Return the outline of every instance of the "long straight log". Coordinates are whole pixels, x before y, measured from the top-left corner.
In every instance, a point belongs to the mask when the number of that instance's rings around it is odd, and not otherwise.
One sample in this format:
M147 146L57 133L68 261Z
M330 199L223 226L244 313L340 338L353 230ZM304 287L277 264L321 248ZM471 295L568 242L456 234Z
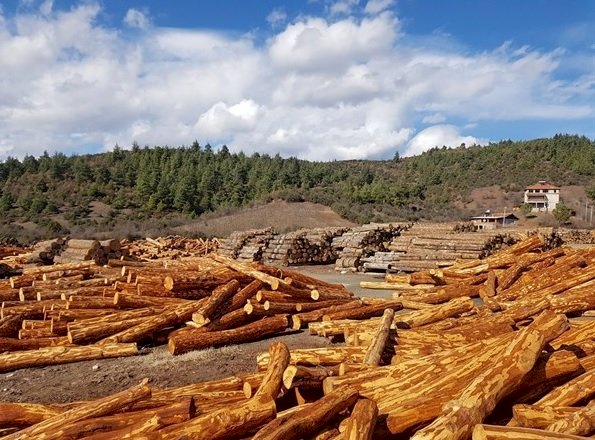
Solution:
M355 300L342 304L338 305L303 313L299 313L292 316L292 328L298 330L309 323L321 320L325 314L332 313L362 306L362 302L359 300Z
M21 327L21 323L23 320L22 316L17 314L9 316L0 319L0 337L8 337L13 338L18 336L18 332Z
M576 407L563 407L541 406L521 404L517 404L512 407L513 415L513 420L517 426L529 428L544 429L559 420L564 418L580 409Z
M39 338L33 339L0 338L0 353L14 352L34 350L47 347L65 346L70 344L67 337L60 337Z
M351 414L345 423L345 430L342 435L342 438L349 440L371 440L374 434L374 430L378 414L378 409L376 404L374 401L367 399L359 399L356 403Z
M143 380L140 384L121 392L78 406L73 409L64 412L11 435L3 437L3 440L22 440L33 439L43 435L44 439L60 439L59 432L62 427L80 420L107 415L125 406L147 397L151 396L151 390L147 384L148 380Z
M269 275L253 268L248 265L244 264L232 259L215 254L212 258L216 261L238 272L258 280L270 286L272 290L278 290L280 285L287 285L287 283L283 280Z
M357 400L358 394L356 390L348 388L344 388L323 397L300 411L297 411L284 417L277 418L265 426L254 435L253 440L297 440L311 436L322 429L326 423L334 418L341 412L353 406Z
M546 431L577 435L589 435L595 428L595 401L591 400L587 405L561 419L554 422L547 427L546 426Z
M378 366L380 362L389 334L390 329L394 316L394 309L386 309L383 314L382 318L370 345L367 350L364 359L365 364L373 366Z
M475 440L587 440L587 437L556 433L538 429L514 427L477 424L473 430L472 439Z
M251 341L275 334L284 332L288 325L288 317L283 315L279 315L260 320L234 329L210 332L195 332L192 330L174 335L169 338L168 348L169 352L175 355L181 354L193 350Z
M64 410L47 405L30 403L22 403L0 402L0 428L18 427L19 428L30 426L51 418L56 416L64 412Z
M389 308L395 310L399 310L403 307L401 302L397 300L392 300L385 303L378 304L347 309L347 310L326 313L323 317L323 321L328 321L346 319L364 319L377 316L382 316L385 309Z
M260 386L253 397L262 400L266 400L270 399L274 400L278 397L283 385L283 375L285 370L289 364L290 360L290 354L286 345L281 342L275 342L270 345L269 350L270 361L266 372L263 378Z
M454 317L473 309L474 305L473 301L467 297L461 297L431 308L400 314L395 317L395 324L397 328L408 329L418 327L445 319L450 317Z
M155 415L146 415L143 419L123 428L109 432L95 433L84 438L87 440L102 440L125 439L131 439L144 434L156 431L165 425L159 416Z
M227 283L216 288L209 297L205 300L200 309L192 314L192 319L196 324L204 325L209 320L214 317L217 310L222 304L233 296L238 290L240 286L238 280L232 280Z
M146 317L141 317L137 318L129 319L119 321L98 323L91 325L72 327L68 330L67 336L69 341L74 344L79 344L79 345L97 341L106 337L117 333L141 324L146 321Z
M130 356L138 354L136 344L105 344L100 346L96 345L90 346L66 346L46 347L33 350L0 354L0 372L7 372L22 368L46 366L89 360L116 357Z

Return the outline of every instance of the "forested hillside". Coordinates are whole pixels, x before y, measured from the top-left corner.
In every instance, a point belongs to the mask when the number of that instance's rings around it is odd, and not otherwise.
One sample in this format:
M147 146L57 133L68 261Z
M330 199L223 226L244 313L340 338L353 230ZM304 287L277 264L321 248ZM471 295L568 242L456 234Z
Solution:
M310 201L325 204L350 220L357 222L420 218L444 219L466 214L455 209L456 202L465 199L473 188L498 184L511 192L543 178L560 185L582 185L590 189L595 185L595 143L584 137L559 134L552 138L520 142L504 141L484 147L435 148L419 156L388 161L356 161L312 162L270 155L231 153L226 146L215 151L209 146L202 147L196 142L188 147L133 147L130 151L117 148L107 153L69 157L58 153L37 158L28 156L21 160L10 158L0 164L0 206L3 224L31 221L56 233L65 232L61 218L72 224L87 224L92 228L94 220L89 217L91 201L100 201L110 207L109 220L163 216L176 211L194 217L205 213L243 206L279 197L291 201Z

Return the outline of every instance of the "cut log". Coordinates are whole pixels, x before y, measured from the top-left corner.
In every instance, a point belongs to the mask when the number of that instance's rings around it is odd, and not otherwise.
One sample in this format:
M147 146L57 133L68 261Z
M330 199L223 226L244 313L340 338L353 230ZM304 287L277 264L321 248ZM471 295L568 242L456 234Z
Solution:
M562 407L542 406L519 404L517 404L512 407L513 415L513 420L517 426L529 428L544 429L557 421L566 417L581 409L574 407Z
M235 260L216 254L212 256L214 260L238 272L260 281L270 286L272 290L278 290L280 285L285 285L290 286L285 281L267 274L258 270L257 270L246 264L241 263Z
M203 325L209 320L214 317L218 309L222 304L233 296L238 290L240 286L238 280L232 280L227 283L216 288L209 297L205 300L200 309L192 314L192 320L198 324Z
M7 372L22 368L37 367L97 359L117 357L130 356L138 354L136 344L106 344L99 346L61 346L40 348L36 350L32 350L17 352L0 354L0 372Z
M67 336L70 343L82 345L86 343L95 342L101 339L138 325L139 325L146 321L146 317L140 317L138 318L128 319L120 321L104 322L83 326L69 327Z
M542 406L571 406L584 399L592 398L595 393L595 370L591 370L557 387L537 401L536 404Z
M62 427L80 420L107 415L116 411L128 405L151 395L151 390L147 384L148 380L145 379L138 385L121 392L99 399L86 403L29 427L8 436L3 437L3 440L24 440L38 438L38 436L43 436L43 438L59 438L59 432Z
M374 434L374 430L378 413L378 409L376 404L374 401L367 399L359 399L356 403L349 418L345 422L345 430L342 434L342 438L346 440L371 440Z
M364 359L365 364L373 366L379 366L385 346L388 339L390 329L394 316L394 309L386 309L383 314L382 318L370 345L367 350Z
M355 389L345 388L327 395L313 403L309 405L301 411L297 411L287 416L278 418L269 423L260 430L254 435L253 440L297 440L311 436L322 429L326 424L341 412L353 406L357 400L358 394Z
M0 402L0 428L16 427L21 428L33 425L56 416L64 412L62 409L47 405L30 403L22 403Z
M554 422L547 427L546 431L577 435L589 435L595 428L595 401L591 400L585 407L583 407L561 419Z
M266 337L275 334L284 332L288 325L288 316L280 315L267 318L233 329L210 332L196 332L192 330L174 335L169 338L168 348L170 353L176 355L184 353L189 351L224 345L251 341Z
M18 332L21 326L23 319L22 315L16 314L9 316L0 319L0 337L14 338L18 336Z
M587 437L556 433L537 429L512 427L507 426L505 427L501 426L478 424L473 430L472 440L477 440L587 440Z
M266 400L270 399L274 400L279 396L283 383L283 377L285 370L289 364L290 360L290 354L286 345L281 342L276 342L270 345L269 350L270 361L266 372L263 378L260 386L254 396L255 399Z
M431 308L400 314L395 317L395 324L397 328L408 329L418 327L445 319L450 317L454 317L473 309L475 303L469 298L463 297L448 301L448 302Z
M401 302L397 300L389 301L384 303L367 306L356 307L345 310L326 313L323 317L323 321L329 321L345 319L364 319L372 317L381 316L384 312L385 309L389 308L395 310L399 310L403 307Z

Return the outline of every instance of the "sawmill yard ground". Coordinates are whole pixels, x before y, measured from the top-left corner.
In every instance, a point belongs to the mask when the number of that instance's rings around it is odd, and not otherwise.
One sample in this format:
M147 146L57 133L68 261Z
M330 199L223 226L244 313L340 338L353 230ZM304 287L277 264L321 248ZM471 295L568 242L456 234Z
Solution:
M62 403L97 398L120 391L138 383L144 378L149 378L153 386L162 387L172 387L225 377L240 373L248 373L256 371L256 356L260 353L266 351L271 342L281 339L290 349L326 347L332 343L326 338L309 335L307 331L289 331L285 334L250 343L196 351L178 356L171 356L165 344L154 348L143 348L140 356L88 361L38 368L27 368L8 373L0 374L0 401L51 403ZM358 296L379 296L390 297L390 291L373 291L359 288L359 281L382 279L382 275L371 275L335 272L334 265L326 266L304 266L296 269L325 281L344 284Z

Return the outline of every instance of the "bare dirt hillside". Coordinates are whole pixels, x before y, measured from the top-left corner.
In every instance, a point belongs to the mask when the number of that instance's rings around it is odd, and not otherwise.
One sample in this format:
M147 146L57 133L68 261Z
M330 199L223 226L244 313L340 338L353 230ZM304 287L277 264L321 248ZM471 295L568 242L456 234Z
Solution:
M242 209L234 213L218 217L200 219L196 221L176 227L176 233L185 234L189 233L194 234L200 233L209 236L214 236L227 237L231 232L259 228L273 227L277 232L284 232L301 228L310 228L334 226L353 226L354 224L340 216L327 206L307 202L297 203L289 203L278 199L265 205Z

